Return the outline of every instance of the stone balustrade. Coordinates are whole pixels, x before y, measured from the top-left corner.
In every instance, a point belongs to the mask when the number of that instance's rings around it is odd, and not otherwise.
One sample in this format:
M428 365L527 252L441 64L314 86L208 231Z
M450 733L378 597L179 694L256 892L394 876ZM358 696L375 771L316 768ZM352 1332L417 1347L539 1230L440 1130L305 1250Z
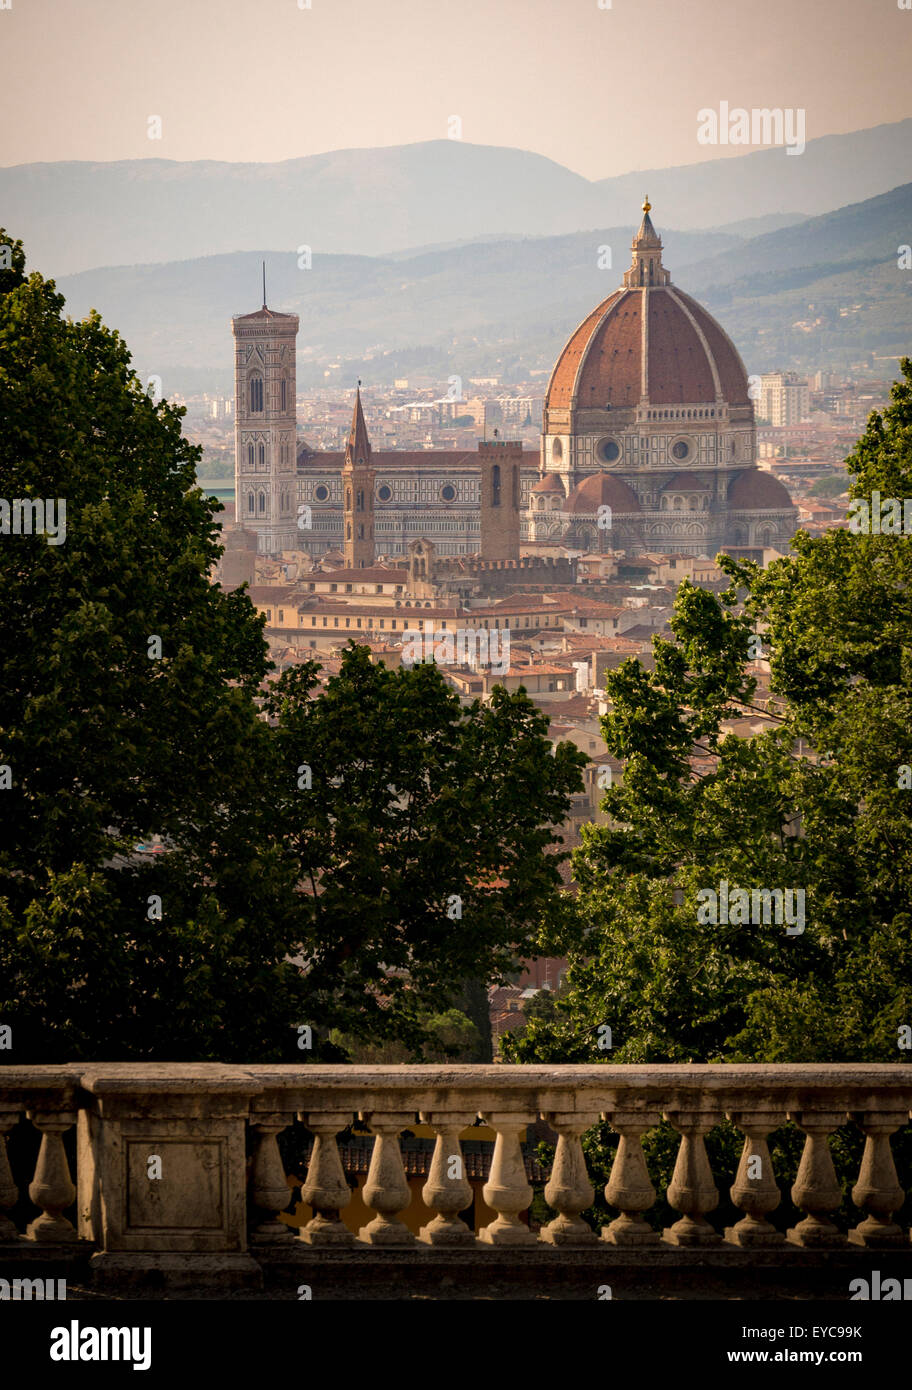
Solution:
M457 1259L467 1250L547 1251L650 1252L658 1260L690 1248L777 1252L783 1262L799 1250L908 1249L909 1237L895 1218L904 1200L889 1137L908 1123L912 1109L912 1065L818 1065L328 1066L123 1063L0 1068L0 1256L79 1247L99 1280L153 1277L191 1282L255 1282L272 1261L326 1249L369 1252L374 1247L417 1251L443 1247ZM460 1218L471 1197L459 1136L479 1116L497 1134L484 1199L496 1217L476 1234ZM336 1137L357 1119L375 1136L370 1169L362 1195L374 1218L355 1235L340 1217L351 1197ZM544 1198L556 1215L537 1232L521 1219L533 1199L519 1140L524 1128L541 1117L558 1137ZM431 1127L437 1137L422 1200L433 1216L416 1237L400 1219L411 1198L399 1145L399 1134L419 1122ZM315 1136L301 1196L314 1214L298 1233L276 1217L291 1200L277 1138L297 1118ZM604 1198L619 1213L598 1232L582 1219L595 1194L580 1140L602 1118L620 1136ZM704 1142L710 1128L727 1118L742 1132L743 1150L729 1196L741 1219L721 1231L712 1221L721 1198ZM659 1196L644 1158L643 1137L665 1118L680 1137L674 1171L665 1196L676 1218L661 1232L645 1219ZM861 1216L845 1231L832 1219L843 1202L827 1137L849 1121L864 1134L863 1157L851 1197ZM42 1138L27 1195L40 1213L20 1232L9 1218L22 1199L6 1157L7 1135L25 1117ZM805 1137L797 1173L774 1173L767 1137L788 1123ZM770 1222L787 1181L801 1219L785 1233ZM76 1126L76 1174L68 1163L63 1137ZM76 1199L76 1224L65 1215Z

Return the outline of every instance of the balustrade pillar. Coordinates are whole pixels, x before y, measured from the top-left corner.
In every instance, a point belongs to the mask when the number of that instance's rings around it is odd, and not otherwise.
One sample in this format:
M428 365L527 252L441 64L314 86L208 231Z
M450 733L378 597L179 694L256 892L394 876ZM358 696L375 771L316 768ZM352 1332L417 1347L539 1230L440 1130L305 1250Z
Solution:
M766 1136L785 1122L785 1114L761 1110L729 1112L729 1118L745 1135L738 1171L730 1192L732 1203L747 1214L734 1226L726 1228L725 1237L727 1241L743 1246L772 1245L782 1244L786 1238L765 1217L780 1205L781 1194L776 1182Z
M622 1213L601 1231L602 1238L610 1243L623 1246L653 1245L660 1242L661 1236L649 1226L642 1214L655 1204L656 1191L650 1179L642 1146L642 1135L660 1123L661 1113L644 1111L615 1111L608 1117L612 1127L621 1137L613 1160L609 1181L604 1190L606 1201Z
M472 1202L472 1189L465 1173L465 1163L459 1136L461 1131L471 1126L477 1113L467 1110L463 1112L421 1112L421 1120L436 1129L436 1140L428 1179L422 1190L422 1199L425 1205L438 1214L419 1231L419 1240L430 1245L474 1245L476 1238L474 1233L459 1216Z
M837 1179L827 1138L846 1118L844 1112L789 1112L789 1118L807 1135L798 1171L791 1193L793 1204L808 1215L787 1233L788 1240L800 1246L811 1247L842 1245L847 1240L827 1214L841 1207L842 1192Z
M12 1209L18 1201L18 1190L14 1181L8 1157L6 1134L17 1124L20 1112L18 1108L8 1108L0 1105L0 1243L16 1241L20 1238L13 1223L4 1213Z
M663 1233L663 1239L672 1244L687 1246L716 1244L722 1239L706 1219L706 1214L717 1207L719 1194L714 1182L703 1138L714 1123L713 1117L697 1111L679 1111L665 1115L681 1136L674 1172L666 1195L670 1206L683 1215L671 1228Z
M901 1227L891 1218L903 1205L905 1193L898 1179L889 1136L908 1122L908 1111L885 1111L858 1112L852 1116L866 1135L865 1146L858 1180L852 1189L852 1202L867 1214L865 1220L848 1233L848 1239L851 1243L873 1248L888 1248L905 1243L906 1238Z
M41 1143L33 1179L29 1187L29 1198L43 1212L27 1226L27 1238L37 1242L71 1242L77 1240L77 1232L71 1223L61 1213L75 1201L76 1189L71 1176L62 1137L77 1122L77 1112L73 1110L28 1109L27 1114L33 1125L41 1134Z
M581 1135L598 1121L599 1113L549 1112L541 1115L559 1135L551 1175L545 1189L545 1199L559 1214L540 1232L540 1239L549 1244L578 1246L593 1244L597 1239L595 1233L580 1217L581 1212L591 1206L594 1198L594 1189L589 1180L581 1140Z
M362 1194L366 1205L377 1214L371 1222L359 1230L359 1239L371 1244L404 1246L413 1244L416 1239L403 1222L397 1219L397 1214L407 1208L411 1200L411 1193L404 1169L399 1140L400 1132L414 1121L414 1112L403 1113L389 1112L361 1112L361 1120L367 1120L375 1138L367 1180Z
M258 1246L293 1240L294 1235L289 1225L276 1219L276 1213L284 1211L290 1199L290 1191L276 1136L291 1123L292 1115L281 1113L259 1113L254 1111L251 1116L251 1126L254 1136L254 1146L248 1192L253 1214L249 1234L249 1243Z
M350 1203L351 1195L338 1150L336 1135L352 1122L352 1112L308 1112L298 1115L315 1136L307 1177L301 1191L302 1201L313 1208L313 1217L299 1233L299 1239L314 1245L351 1245L355 1238L341 1220L339 1213Z
M485 1121L497 1131L489 1179L482 1192L486 1204L498 1213L497 1218L479 1232L479 1239L486 1244L516 1246L536 1243L536 1236L519 1218L519 1213L530 1207L533 1191L527 1179L519 1135L525 1124L515 1114L497 1112L484 1115Z

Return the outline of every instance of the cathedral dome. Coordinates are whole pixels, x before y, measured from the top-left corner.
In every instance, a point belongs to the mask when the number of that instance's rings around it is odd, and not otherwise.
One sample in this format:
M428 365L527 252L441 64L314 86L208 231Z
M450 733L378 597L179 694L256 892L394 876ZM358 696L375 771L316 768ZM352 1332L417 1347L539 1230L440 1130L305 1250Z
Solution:
M535 483L531 488L531 492L535 494L542 494L559 493L564 496L564 488L560 476L554 472L548 472Z
M689 492L696 491L709 491L709 483L705 481L701 482L692 472L684 471L674 475L668 483L664 485L663 491Z
M608 473L601 472L590 476L576 486L569 497L566 510L571 514L595 514L599 506L606 504L617 514L634 513L640 511L640 503L633 489L616 476Z
M719 324L699 303L673 285L661 259L662 244L650 220L648 201L639 231L633 242L633 263L624 276L624 285L599 304L573 333L556 362L545 398L545 413L556 410L631 408L644 400L653 406L690 405L749 406L747 374L738 352Z
M728 504L730 509L741 510L775 510L792 509L794 504L787 490L781 482L772 475L757 468L752 468L739 473L730 486L728 494Z

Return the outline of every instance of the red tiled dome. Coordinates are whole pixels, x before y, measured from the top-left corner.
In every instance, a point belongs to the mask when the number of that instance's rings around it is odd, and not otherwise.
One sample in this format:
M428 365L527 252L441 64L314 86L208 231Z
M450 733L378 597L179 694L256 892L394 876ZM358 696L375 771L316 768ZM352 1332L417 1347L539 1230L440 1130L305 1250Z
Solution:
M535 483L531 488L531 492L536 494L555 493L564 494L564 488L560 476L554 472L548 472Z
M739 473L729 487L728 496L729 509L781 510L785 508L792 508L794 504L787 490L781 482L769 473L756 468L752 468Z
M693 491L706 491L710 489L707 481L700 482L692 472L683 471L678 473L664 486L663 491L676 491L680 492Z
M610 506L613 512L621 514L639 512L640 504L634 490L616 476L608 473L597 473L587 478L576 486L568 498L567 509L569 514L596 513L599 506L606 504Z
M749 406L747 373L736 349L717 322L700 304L671 284L670 274L662 265L662 243L649 217L650 205L647 198L643 206L644 218L632 244L632 266L623 278L623 285L593 310L571 336L556 363L545 398L545 410L634 407L643 399L655 406L727 403L732 406Z
M731 405L749 404L747 375L739 354L716 321L698 303L675 286L662 287L623 289L609 296L573 334L558 359L551 378L545 402L545 409L573 406L622 408L636 405L644 394L652 405L713 404L721 398ZM645 382L642 362L644 336L647 344Z

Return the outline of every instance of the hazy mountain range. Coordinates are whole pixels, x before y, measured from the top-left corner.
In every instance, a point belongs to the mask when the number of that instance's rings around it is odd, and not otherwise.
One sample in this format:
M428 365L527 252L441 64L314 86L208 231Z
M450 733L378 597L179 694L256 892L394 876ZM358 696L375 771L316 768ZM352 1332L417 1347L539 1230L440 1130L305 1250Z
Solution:
M300 315L298 376L302 385L363 375L367 382L385 383L420 370L445 383L448 375L498 374L508 380L547 370L577 322L616 287L629 262L634 223L550 238L491 239L385 257L313 254L310 269L300 269L296 255L287 251L243 252L164 264L106 268L58 278L70 312L78 317L94 307L124 335L143 374L160 374L165 391L230 390L233 361L230 316L257 308L261 300L261 258L267 260L269 304ZM912 351L912 271L897 268L898 248L912 238L912 183L875 198L749 238L731 231L676 231L658 223L665 243L664 259L674 281L703 301L733 337L750 371L858 363L872 354L884 359ZM892 376L895 364L884 361L878 372Z
M99 266L180 260L266 247L287 251L307 244L315 255L344 254L382 256L411 247L444 245L491 236L552 236L631 222L646 191L654 203L658 226L689 229L717 227L740 220L794 214L817 215L884 192L911 178L912 119L861 131L809 140L802 156L794 157L780 147L668 169L644 171L591 181L542 156L530 152L447 140L376 149L345 150L275 163L178 162L152 158L105 163L73 162L25 164L0 170L2 224L25 241L31 264L54 276Z

